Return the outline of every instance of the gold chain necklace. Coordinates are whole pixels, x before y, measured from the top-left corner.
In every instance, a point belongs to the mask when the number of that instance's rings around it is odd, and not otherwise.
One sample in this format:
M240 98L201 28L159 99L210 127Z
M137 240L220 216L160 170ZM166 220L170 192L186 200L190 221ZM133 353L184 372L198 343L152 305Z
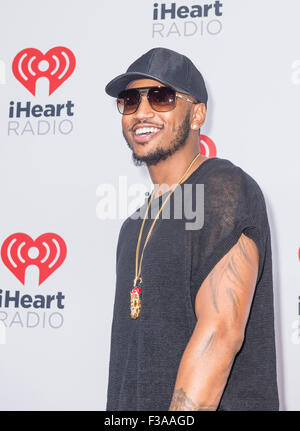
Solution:
M163 203L154 220L151 226L147 235L141 255L140 261L138 265L138 259L139 253L142 234L144 227L145 221L150 207L154 194L154 189L152 192L144 218L141 226L137 243L136 254L136 265L135 276L133 284L133 288L130 292L130 302L131 318L137 319L139 315L141 310L142 288L141 266L144 252L146 246L148 242L152 232L155 224L163 208L170 197L174 192L178 185L182 183L183 179L190 170L196 160L200 156L199 152L196 157L192 161L182 176L171 191Z

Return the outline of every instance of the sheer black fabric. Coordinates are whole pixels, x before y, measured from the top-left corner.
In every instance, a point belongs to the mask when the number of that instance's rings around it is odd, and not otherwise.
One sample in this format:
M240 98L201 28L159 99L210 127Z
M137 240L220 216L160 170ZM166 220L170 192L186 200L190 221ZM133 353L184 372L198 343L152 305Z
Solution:
M180 187L182 192L182 202L176 200L175 192L170 199L170 218L165 219L161 213L145 249L142 267L143 289L141 315L135 320L130 318L130 293L135 273L135 255L137 241L142 219L134 216L145 213L147 202L122 224L118 241L116 267L116 286L111 337L107 410L168 410L172 396L180 360L197 322L194 308L197 291L211 270L238 240L242 232L254 240L259 250L259 272L242 348L236 356L218 408L220 410L279 410L276 374L276 359L274 325L271 237L264 197L259 186L252 177L228 160L216 157L203 162ZM190 202L198 217L201 212L204 216L203 225L197 229L187 229L186 223L193 221L184 211L185 200ZM153 219L149 218L146 222L141 244L143 245ZM151 202L159 208L168 192ZM199 206L201 187L204 192L204 207ZM181 206L183 217L176 218L177 211Z
M204 204L204 227L192 233L192 282L191 291L193 303L198 289L215 264L226 254L237 241L242 233L254 240L259 250L259 263L258 280L260 280L267 247L267 238L270 234L268 220L264 198L261 190L255 180L238 167L228 164L220 170L212 169L205 179Z

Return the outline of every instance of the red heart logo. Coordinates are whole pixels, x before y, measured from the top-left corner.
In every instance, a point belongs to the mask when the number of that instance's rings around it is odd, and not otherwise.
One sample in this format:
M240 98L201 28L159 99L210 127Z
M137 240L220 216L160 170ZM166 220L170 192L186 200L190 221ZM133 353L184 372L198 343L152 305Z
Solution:
M67 250L65 242L59 235L52 233L46 233L40 236L34 241L31 237L24 233L15 233L6 238L1 247L1 257L4 263L7 267L18 279L24 286L25 282L25 274L26 268L30 265L36 265L39 269L39 285L43 283L63 262L65 259Z
M210 158L216 157L216 154L217 152L215 144L212 139L205 135L203 135L201 134L199 138L200 153L201 155L205 155Z
M31 93L35 96L36 86L36 81L41 77L47 77L49 81L49 95L51 95L74 71L76 63L75 57L71 50L65 47L54 47L45 54L34 48L27 48L19 52L15 57L13 61L12 68L13 73L17 80Z

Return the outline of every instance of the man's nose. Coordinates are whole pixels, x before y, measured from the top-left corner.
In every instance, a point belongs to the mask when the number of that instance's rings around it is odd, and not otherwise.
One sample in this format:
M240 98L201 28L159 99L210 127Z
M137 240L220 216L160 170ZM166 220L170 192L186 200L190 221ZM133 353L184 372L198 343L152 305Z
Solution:
M140 104L135 114L136 118L142 119L143 118L150 118L156 115L155 114L155 113L150 105L146 95L142 95L141 98Z

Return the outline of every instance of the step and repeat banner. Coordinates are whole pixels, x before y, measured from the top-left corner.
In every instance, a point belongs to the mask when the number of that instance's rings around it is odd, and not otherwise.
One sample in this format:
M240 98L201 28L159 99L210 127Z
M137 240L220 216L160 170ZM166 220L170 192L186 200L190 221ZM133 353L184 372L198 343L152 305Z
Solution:
M299 1L253 0L191 1L117 0L113 3L93 0L73 1L2 0L0 19L0 245L0 410L105 410L107 388L111 327L115 286L116 246L121 223L145 200L145 191L153 190L147 168L134 166L129 149L122 135L121 116L117 111L115 100L106 95L104 88L109 80L121 73L139 56L154 47L166 47L187 55L201 71L206 81L209 95L207 117L199 142L202 155L226 158L242 168L258 182L265 196L272 235L276 342L280 410L300 410L300 270L299 189L300 133L299 124L300 96ZM133 196L133 187L140 184L140 196Z

